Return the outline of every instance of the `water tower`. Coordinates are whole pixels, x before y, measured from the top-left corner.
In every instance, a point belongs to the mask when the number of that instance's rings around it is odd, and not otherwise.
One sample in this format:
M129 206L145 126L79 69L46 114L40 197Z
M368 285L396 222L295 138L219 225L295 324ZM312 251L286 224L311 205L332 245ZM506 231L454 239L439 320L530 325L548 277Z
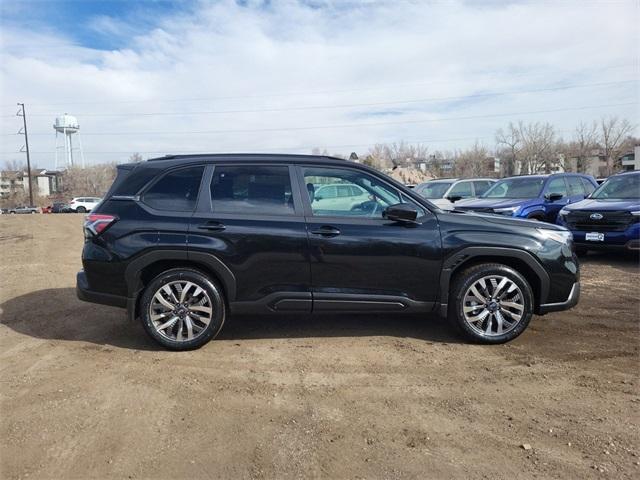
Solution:
M55 155L55 170L62 166L71 167L76 165L77 157L80 157L81 166L84 168L85 164L79 130L79 125L77 119L73 116L66 114L66 113L57 117L53 126L56 132ZM74 145L73 139L74 135L77 136L77 145ZM64 154L64 160L59 160L59 154Z

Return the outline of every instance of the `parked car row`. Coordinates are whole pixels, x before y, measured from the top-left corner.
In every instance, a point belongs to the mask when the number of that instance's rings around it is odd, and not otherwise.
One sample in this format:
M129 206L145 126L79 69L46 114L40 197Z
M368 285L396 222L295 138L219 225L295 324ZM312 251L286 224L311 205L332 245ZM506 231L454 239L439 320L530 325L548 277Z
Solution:
M616 174L603 181L587 175L572 173L518 176L499 180L491 179L441 179L429 181L414 187L415 191L442 209L499 214L504 216L556 223L569 229L573 234L577 252L582 253L592 249L617 249L640 250L640 171Z
M50 205L41 208L32 206L22 206L5 209L0 209L0 214L31 214L42 213L46 214L55 213L85 213L89 212L97 206L101 199L96 197L75 197L69 203L59 202L54 202Z

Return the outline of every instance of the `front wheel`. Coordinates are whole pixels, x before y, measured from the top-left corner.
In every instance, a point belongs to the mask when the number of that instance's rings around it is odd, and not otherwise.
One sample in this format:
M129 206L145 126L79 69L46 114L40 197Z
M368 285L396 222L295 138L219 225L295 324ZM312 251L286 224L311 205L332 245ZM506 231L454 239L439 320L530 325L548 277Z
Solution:
M85 207L81 206L76 209L77 214L78 213L86 213L86 211L87 211Z
M534 304L532 290L525 278L512 268L501 264L481 264L468 268L456 277L450 294L449 321L467 338L478 343L494 344L505 343L519 336L527 327L532 317Z
M174 269L164 272L151 281L145 290L140 303L140 316L146 332L157 342L169 350L190 350L200 347L214 338L220 332L225 320L225 304L222 291L212 280L199 271L191 269Z

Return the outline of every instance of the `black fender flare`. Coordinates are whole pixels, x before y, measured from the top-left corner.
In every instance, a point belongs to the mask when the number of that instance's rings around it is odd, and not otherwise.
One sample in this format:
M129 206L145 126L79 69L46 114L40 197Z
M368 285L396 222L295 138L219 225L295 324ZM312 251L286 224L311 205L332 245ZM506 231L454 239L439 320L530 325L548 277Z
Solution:
M516 258L526 264L535 274L538 278L540 283L540 294L539 303L542 304L547 300L550 283L549 275L542 265L527 251L513 248L503 247L487 247L477 246L475 247L467 247L455 252L444 260L440 280L440 315L446 317L448 313L448 301L451 278L456 270L464 263L474 258L485 257L501 257Z
M187 261L190 265L195 264L201 264L205 270L213 272L221 283L226 295L228 303L234 301L236 296L236 281L235 277L229 268L218 258L214 255L209 253L174 249L167 249L163 250L155 250L142 254L130 262L126 268L124 274L127 287L127 307L130 319L134 317L138 298L143 288L141 277L142 270L148 266L161 261Z

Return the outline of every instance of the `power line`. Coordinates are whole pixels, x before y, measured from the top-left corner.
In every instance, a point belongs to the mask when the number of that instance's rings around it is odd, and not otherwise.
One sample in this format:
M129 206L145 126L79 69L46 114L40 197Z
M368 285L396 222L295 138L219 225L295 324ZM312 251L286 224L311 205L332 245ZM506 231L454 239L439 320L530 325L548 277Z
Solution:
M297 95L316 95L340 93L347 93L369 91L375 91L399 87L415 86L438 85L442 84L449 85L453 82L449 80L440 80L442 81L420 82L408 82L365 87L359 88L331 90L333 89L317 90L277 92L255 95L248 94L224 96L189 98L176 98L150 99L99 101L77 101L71 100L51 103L29 103L30 107L49 106L92 105L130 104L141 103L160 103L201 101L209 101L243 99L268 98L277 97L289 97ZM596 69L588 69L588 71L597 70L598 72L638 66L634 63L628 64L619 64ZM519 73L508 73L509 78L529 77L544 74L547 72L521 72ZM477 77L489 74L499 75L502 73L498 70L491 71L482 71L472 74ZM561 72L566 75L582 73L577 71L569 71L567 72ZM9 103L3 106L11 106Z
M530 115L568 111L577 111L597 108L618 107L637 105L637 101L623 103L592 105L576 107L518 112L476 115L453 117L446 117L426 119L378 122L358 123L305 126L271 127L267 128L214 130L200 131L166 131L150 132L138 131L116 132L106 132L84 133L85 136L116 136L139 135L200 135L246 133L265 132L313 130L341 128L355 128L410 124L433 123L448 121L473 120L487 118L514 117L521 115ZM34 135L50 135L50 133L35 133Z
M383 102L360 103L329 105L320 105L285 107L257 109L217 110L183 112L160 112L106 113L73 113L78 116L89 117L119 117L126 116L130 117L141 116L184 116L218 114L252 113L269 112L298 111L310 110L384 106L444 101L460 100L522 94L568 90L572 89L619 85L638 82L638 79L584 84L579 84L542 88L526 90L501 91L457 96L433 97L418 99ZM54 116L56 112L31 114L31 116L43 117ZM6 118L11 115L2 115Z

